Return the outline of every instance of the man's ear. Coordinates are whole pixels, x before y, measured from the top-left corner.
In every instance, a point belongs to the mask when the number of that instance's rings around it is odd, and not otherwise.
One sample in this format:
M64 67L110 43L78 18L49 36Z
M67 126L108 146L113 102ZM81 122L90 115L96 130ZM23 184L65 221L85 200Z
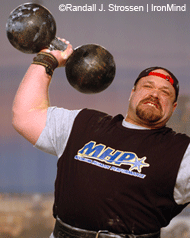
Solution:
M173 112L174 112L177 106L177 102L174 102L173 107Z
M131 97L133 94L136 88L135 86L134 86L131 91L130 98L129 96L129 100L130 102Z

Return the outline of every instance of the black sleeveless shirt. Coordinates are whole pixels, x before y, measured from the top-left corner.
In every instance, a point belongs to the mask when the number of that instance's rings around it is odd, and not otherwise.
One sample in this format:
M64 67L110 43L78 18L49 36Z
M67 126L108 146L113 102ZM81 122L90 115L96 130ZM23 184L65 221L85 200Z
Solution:
M115 233L140 234L155 232L168 225L171 219L179 213L187 204L181 205L177 205L173 197L173 193L180 164L189 143L190 138L182 134L176 134L172 129L165 127L160 129L148 130L143 130L129 129L122 126L123 115L119 115L112 117L104 113L93 110L85 109L80 112L76 118L65 150L58 162L57 179L56 177L55 188L54 217L58 216L64 222L73 226L90 230L108 230Z

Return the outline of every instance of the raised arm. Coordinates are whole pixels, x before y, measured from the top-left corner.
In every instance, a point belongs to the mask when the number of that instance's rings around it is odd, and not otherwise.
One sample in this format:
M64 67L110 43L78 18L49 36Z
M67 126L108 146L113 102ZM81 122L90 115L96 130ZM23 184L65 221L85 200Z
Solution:
M35 144L39 137L46 124L46 120L47 110L50 105L49 94L49 87L51 79L51 76L46 73L45 67L41 65L31 64L24 77L19 87L14 100L12 109L13 115L12 122L15 129L24 137L33 144ZM52 51L48 53L54 55L58 62L58 67L63 67L65 64L68 58L72 53L72 46L67 42L63 40L68 45L67 49L63 52L59 51ZM46 49L42 52L48 52Z

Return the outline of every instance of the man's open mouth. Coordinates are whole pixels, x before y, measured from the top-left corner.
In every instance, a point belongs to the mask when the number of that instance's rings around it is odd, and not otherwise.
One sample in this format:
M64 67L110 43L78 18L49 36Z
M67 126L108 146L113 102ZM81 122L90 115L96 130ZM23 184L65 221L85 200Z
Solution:
M159 108L158 104L154 102L146 101L148 102L144 102L144 104L151 106L157 109Z

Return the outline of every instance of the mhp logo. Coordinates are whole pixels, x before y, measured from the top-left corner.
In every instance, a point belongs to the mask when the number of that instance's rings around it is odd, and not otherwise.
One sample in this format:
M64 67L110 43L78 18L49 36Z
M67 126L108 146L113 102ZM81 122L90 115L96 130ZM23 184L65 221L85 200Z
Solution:
M78 152L78 156L85 158L94 159L105 163L110 165L119 166L123 165L130 166L129 171L137 170L140 173L143 167L148 167L151 166L147 163L145 163L146 157L140 158L134 153L133 152L129 152L117 150L114 149L106 146L102 144L97 144L96 146L96 142L92 141L90 141L81 149Z

